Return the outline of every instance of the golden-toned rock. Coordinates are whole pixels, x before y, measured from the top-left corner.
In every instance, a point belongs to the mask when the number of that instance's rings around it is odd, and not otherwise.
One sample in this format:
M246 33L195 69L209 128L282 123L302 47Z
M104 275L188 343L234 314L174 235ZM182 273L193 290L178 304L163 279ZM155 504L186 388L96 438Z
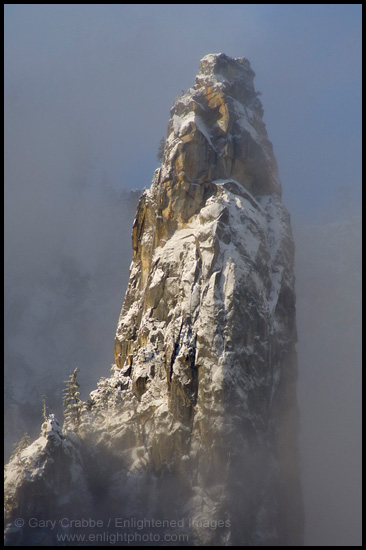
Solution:
M288 216L280 201L281 190L276 163L262 118L263 111L253 84L254 74L245 58L231 59L221 54L204 58L194 87L178 98L171 112L162 166L155 174L152 187L141 199L133 232L134 259L129 284L116 335L116 364L123 370L130 366L131 391L139 402L139 415L144 414L145 440L154 469L160 474L167 468L183 477L183 484L191 489L192 517L209 517L216 520L223 514L229 514L234 528L228 533L196 534L199 544L300 545L302 538L302 511L297 452L296 357L295 349L296 335L293 281L293 248ZM210 512L204 512L196 495L201 494L209 495Z
M89 486L103 519L129 517L182 520L191 546L301 546L303 523L297 444L298 416L296 397L296 331L293 262L294 251L289 216L282 203L277 167L262 118L263 111L253 84L254 74L246 58L232 58L219 54L203 57L194 87L178 98L171 112L162 165L155 173L151 188L141 196L132 233L133 258L130 278L116 333L113 376L101 380L82 410L79 432L59 441L65 449L74 449L73 470ZM36 484L47 496L64 495L64 488L60 493L51 455L45 480L54 484ZM74 497L56 512L66 517L80 502ZM24 484L17 488L17 503L28 490L27 473L23 472ZM25 514L38 514L37 502L31 501ZM9 519L20 517L14 504ZM34 450L34 463L43 456ZM29 542L20 538L16 544ZM37 546L41 541L30 538Z

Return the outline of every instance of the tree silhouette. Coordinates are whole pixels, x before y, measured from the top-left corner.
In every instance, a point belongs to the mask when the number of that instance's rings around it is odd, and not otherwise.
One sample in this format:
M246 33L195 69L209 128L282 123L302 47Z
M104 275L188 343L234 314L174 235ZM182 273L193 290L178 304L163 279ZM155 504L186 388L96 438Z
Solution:
M166 140L165 137L162 137L159 143L159 145L157 153L157 160L160 162L162 162L164 153L165 144Z
M78 390L80 386L77 380L77 376L79 369L77 366L72 373L67 381L65 381L66 386L63 392L64 420L67 428L77 431L79 427L81 418L81 410L83 403L78 396L80 395Z

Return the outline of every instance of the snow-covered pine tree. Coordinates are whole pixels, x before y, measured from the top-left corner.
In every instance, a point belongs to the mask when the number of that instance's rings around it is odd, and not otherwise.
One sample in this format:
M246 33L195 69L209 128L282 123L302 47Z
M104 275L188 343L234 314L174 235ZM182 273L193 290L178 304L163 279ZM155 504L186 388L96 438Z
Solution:
M21 462L20 457L21 453L24 449L30 445L31 441L29 436L26 432L18 443L14 445L14 451L9 460L9 462L15 459L16 458L18 463L20 463Z
M72 430L77 431L79 427L81 418L81 411L83 403L78 396L80 395L78 390L80 386L77 380L77 375L80 367L76 367L72 373L67 381L65 381L66 386L63 392L64 420L64 426L68 429Z
M47 412L46 397L47 396L43 395L42 402L43 403L42 408L42 417L44 422L47 422Z

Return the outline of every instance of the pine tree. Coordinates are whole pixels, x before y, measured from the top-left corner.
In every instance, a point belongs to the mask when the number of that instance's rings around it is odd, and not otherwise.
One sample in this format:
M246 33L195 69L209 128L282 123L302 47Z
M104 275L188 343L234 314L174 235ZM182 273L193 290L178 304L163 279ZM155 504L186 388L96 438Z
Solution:
M80 368L76 367L72 373L67 381L65 381L66 387L63 391L64 418L66 426L73 430L77 431L79 427L81 419L81 410L83 403L78 396L80 395L78 390L80 386L77 380L77 374Z
M14 445L14 451L11 456L9 460L9 462L17 458L17 462L20 463L20 457L21 453L24 449L30 445L31 441L29 436L26 432L18 443Z
M164 153L165 145L166 140L165 137L162 137L159 143L159 145L157 153L157 160L160 162L162 162Z
M46 397L47 396L43 395L43 402L42 413L42 417L44 422L47 422L47 412Z

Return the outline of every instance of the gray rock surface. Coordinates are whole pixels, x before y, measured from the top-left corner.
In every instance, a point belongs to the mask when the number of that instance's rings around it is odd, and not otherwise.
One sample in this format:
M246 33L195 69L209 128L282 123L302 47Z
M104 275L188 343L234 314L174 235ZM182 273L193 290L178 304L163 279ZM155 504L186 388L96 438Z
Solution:
M176 100L169 123L162 165L155 173L151 188L141 196L133 229L133 259L130 270L130 279L116 333L114 371L110 378L102 379L84 407L77 435L67 431L62 437L75 447L76 463L85 465L79 480L87 494L85 510L132 518L164 518L167 523L159 535L185 533L189 540L180 545L302 545L303 520L297 440L298 430L295 298L293 268L294 251L289 216L281 201L281 190L276 163L262 118L262 106L253 85L254 72L245 58L232 59L223 54L210 54L202 59L195 85ZM19 478L16 494L8 506L9 524L19 512L24 482ZM95 483L95 464L103 464ZM74 509L76 498L70 495L70 507ZM54 483L49 490L49 499L56 491Z

